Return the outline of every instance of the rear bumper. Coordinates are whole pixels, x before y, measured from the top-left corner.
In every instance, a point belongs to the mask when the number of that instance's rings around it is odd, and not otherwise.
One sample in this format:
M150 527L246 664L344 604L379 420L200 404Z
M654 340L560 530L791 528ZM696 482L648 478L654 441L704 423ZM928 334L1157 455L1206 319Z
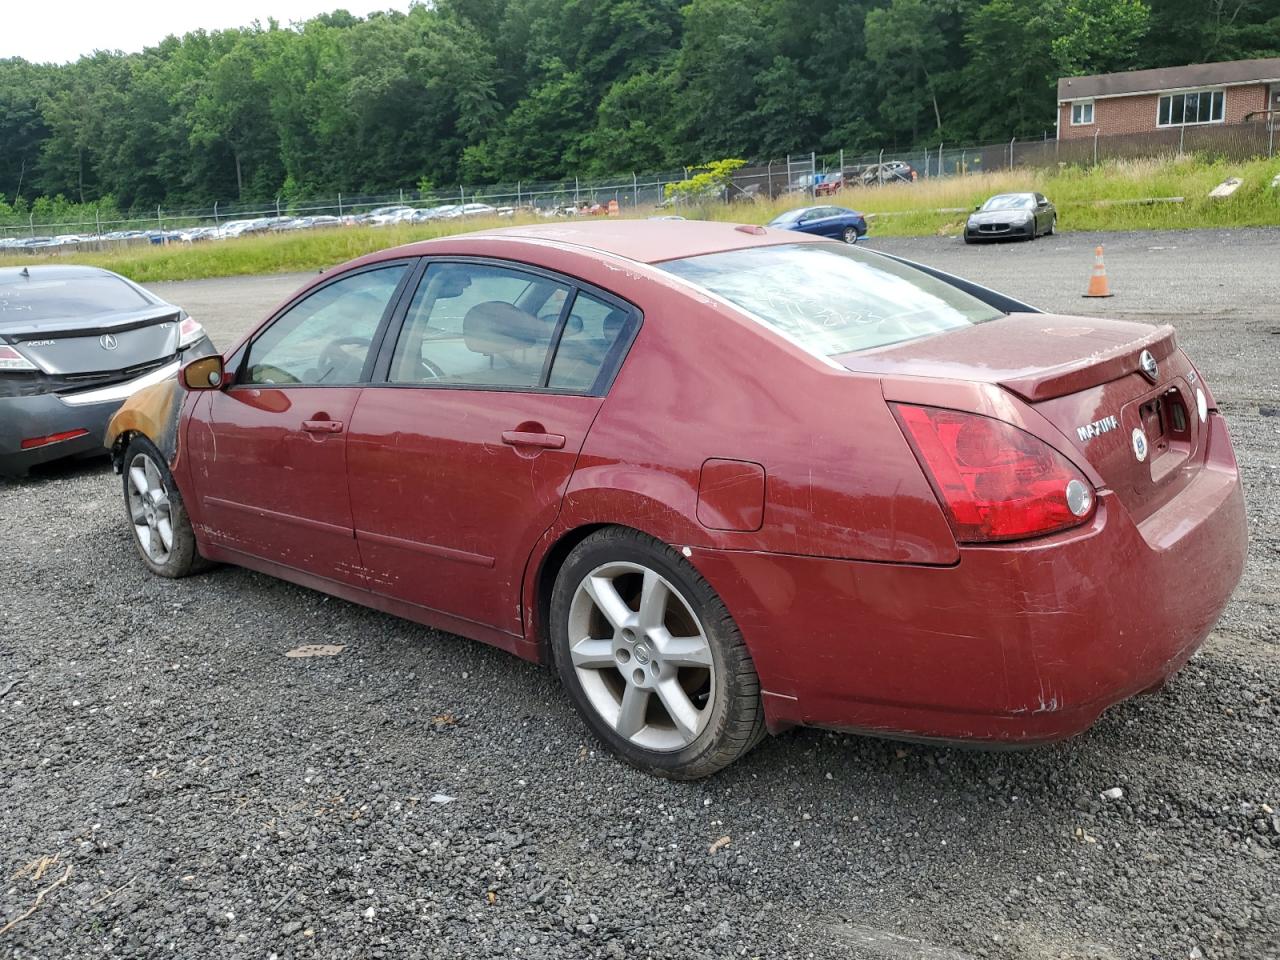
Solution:
M728 551L695 552L695 564L722 596L744 632L760 675L771 730L799 724L924 739L1022 745L1066 738L1087 729L1107 707L1161 683L1185 663L1216 623L1243 571L1247 535L1241 486L1224 424L1212 416L1208 464L1192 484L1142 525L1133 524L1112 494L1103 493L1095 519L1085 528L1023 544L963 549L955 567L919 567Z
M0 476L21 476L38 464L66 458L103 452L102 438L109 418L119 407L123 400L112 402L73 407L64 403L54 393L30 397L0 398ZM88 430L86 435L25 450L20 447L24 439L81 429Z
M204 338L188 348L171 364L125 383L71 394L42 394L33 396L0 398L0 476L22 476L36 465L61 459L105 452L103 439L108 421L130 395L151 384L175 375L184 363L215 352L209 340ZM81 429L88 430L86 435L25 450L20 446L25 439Z

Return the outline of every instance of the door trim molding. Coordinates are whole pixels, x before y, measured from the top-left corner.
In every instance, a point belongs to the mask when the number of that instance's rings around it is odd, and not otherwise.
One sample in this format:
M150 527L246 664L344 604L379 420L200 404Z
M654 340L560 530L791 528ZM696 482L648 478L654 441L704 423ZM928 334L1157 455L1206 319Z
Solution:
M205 505L227 509L259 517L293 524L308 529L355 539L355 531L350 527L271 510L266 508L240 503L206 495L202 498Z
M419 541L410 540L363 530L356 530L355 535L357 542L363 541L429 555L470 565L491 568L495 567L495 559L489 556Z

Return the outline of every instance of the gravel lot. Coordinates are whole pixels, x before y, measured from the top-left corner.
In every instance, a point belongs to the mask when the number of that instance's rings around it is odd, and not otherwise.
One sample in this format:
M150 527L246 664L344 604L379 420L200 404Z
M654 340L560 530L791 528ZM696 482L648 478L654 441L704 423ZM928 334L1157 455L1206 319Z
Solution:
M805 957L880 960L994 958L1280 958L1280 443L1279 231L1215 231L1105 236L1114 300L1081 301L1098 236L1071 234L1017 246L966 248L954 240L884 241L883 247L991 284L1049 309L1173 322L1229 417L1249 492L1251 545L1245 580L1208 645L1165 692L1114 708L1091 732L1067 744L1017 754L948 750L801 730L769 741L729 771L694 786L652 780L600 754L548 672L482 646L234 568L175 583L146 575L121 519L119 481L102 462L62 467L22 482L0 482L0 573L5 627L0 643L0 955L16 957ZM293 276L155 285L157 292L188 308L224 345L305 278ZM306 642L346 645L332 658L288 659L283 652Z

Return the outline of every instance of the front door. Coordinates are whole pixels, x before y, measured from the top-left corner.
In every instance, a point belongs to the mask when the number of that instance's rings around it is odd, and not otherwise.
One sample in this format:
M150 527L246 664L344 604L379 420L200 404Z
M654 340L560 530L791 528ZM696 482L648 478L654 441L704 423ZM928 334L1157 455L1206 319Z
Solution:
M348 440L348 471L357 542L374 591L519 636L522 631L520 597L525 565L536 541L553 523L580 450L635 324L631 308L579 290L560 278L483 263L440 263L430 266L414 296L386 366L386 383L366 387L357 406Z
M203 439L191 445L192 465L207 537L218 545L345 584L365 585L354 536L346 476L347 433L370 365L373 340L393 308L396 293L409 267L402 263L344 275L306 295L270 322L253 339L231 385L197 408L196 416L205 422L193 434Z

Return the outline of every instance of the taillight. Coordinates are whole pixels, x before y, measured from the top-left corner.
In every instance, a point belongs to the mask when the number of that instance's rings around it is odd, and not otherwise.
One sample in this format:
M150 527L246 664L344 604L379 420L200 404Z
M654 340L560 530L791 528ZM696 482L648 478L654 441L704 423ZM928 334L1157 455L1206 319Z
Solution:
M1082 524L1095 510L1094 490L1080 470L1049 445L1013 425L985 416L940 408L895 404L893 409L937 493L959 542L1005 541L1047 534Z
M11 346L0 344L0 370L21 371L34 371L39 368L15 348Z
M184 348L200 339L204 334L203 328L201 324L193 318L185 315L180 324L179 337L179 349Z

